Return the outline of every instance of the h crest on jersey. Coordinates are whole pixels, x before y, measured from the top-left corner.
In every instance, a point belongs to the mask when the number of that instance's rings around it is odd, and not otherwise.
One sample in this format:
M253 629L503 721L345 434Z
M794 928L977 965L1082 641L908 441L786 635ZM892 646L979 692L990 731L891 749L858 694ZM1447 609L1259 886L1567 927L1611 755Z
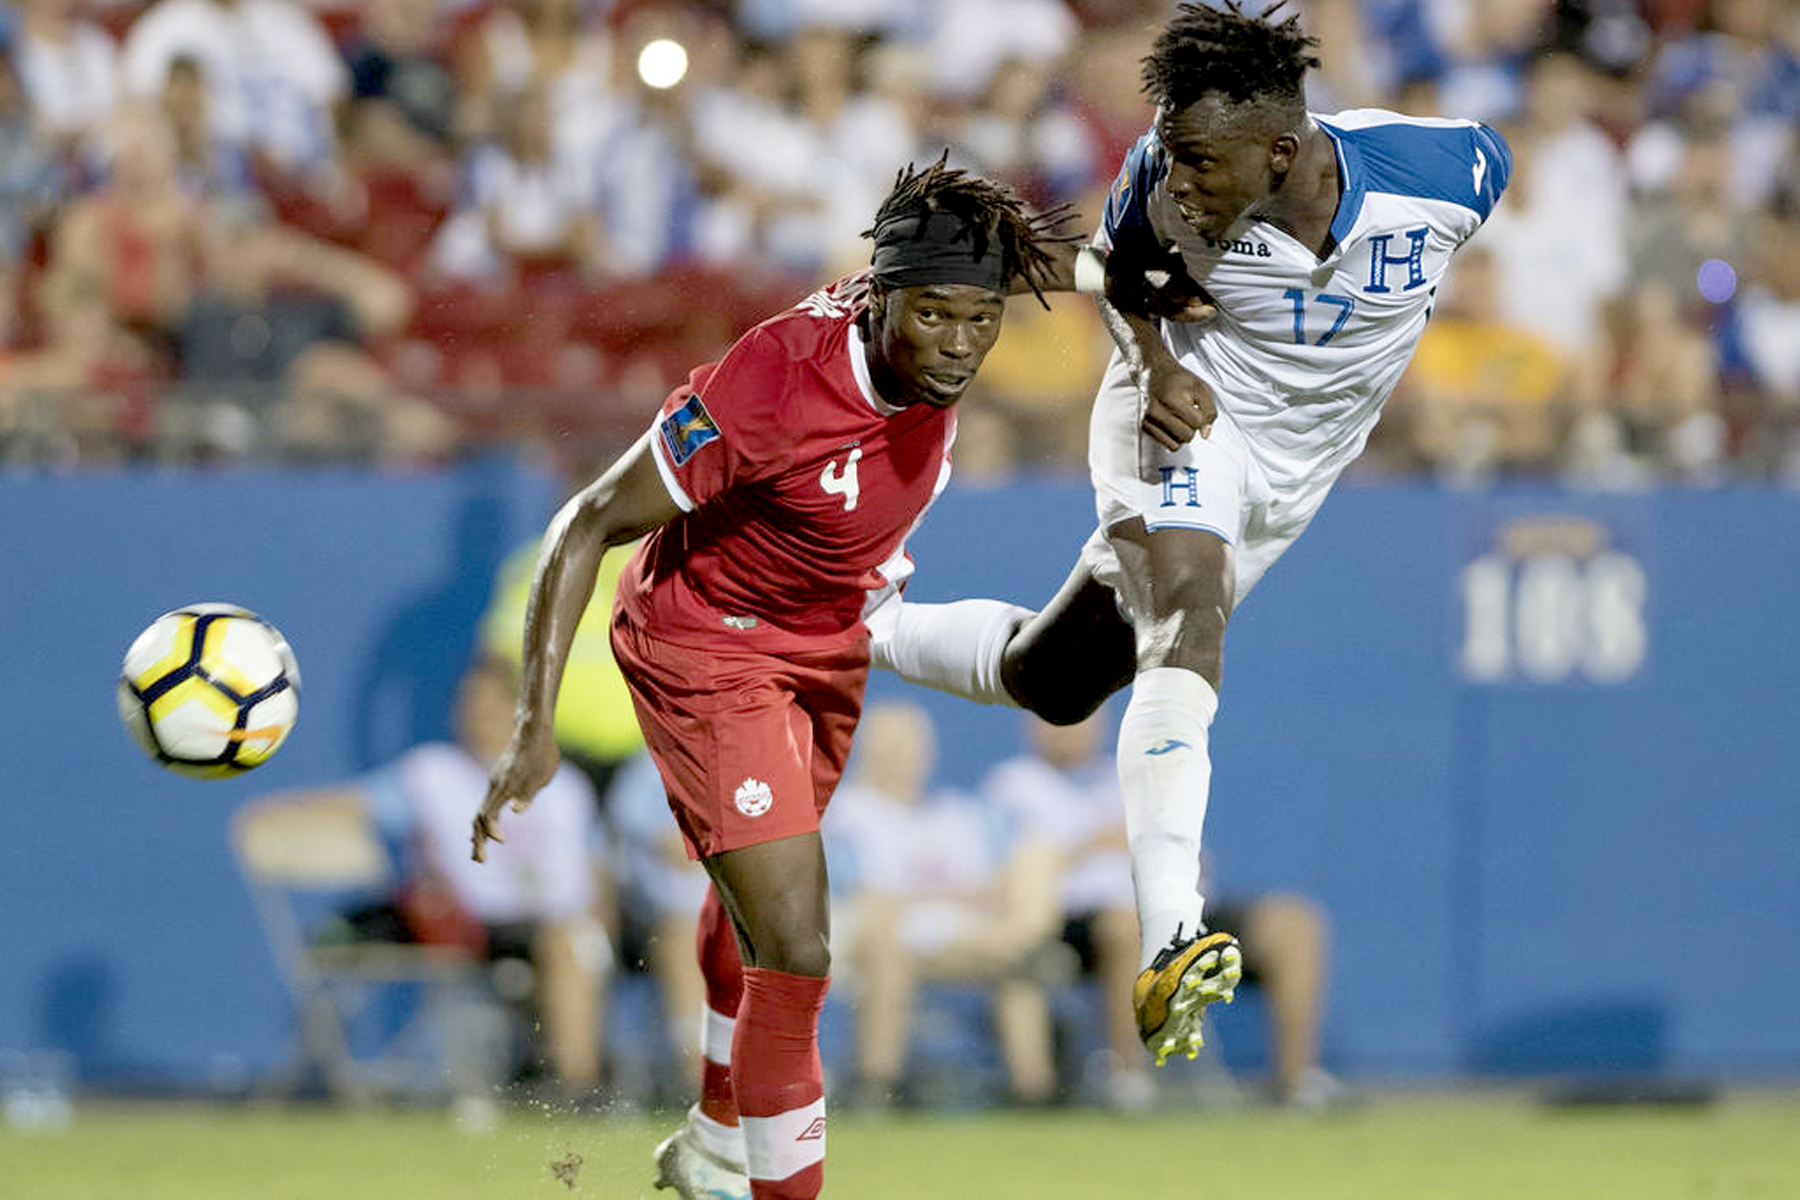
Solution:
M679 467L704 445L720 437L721 433L717 425L705 408L698 393L692 393L681 406L663 418L659 424L659 430L672 465Z

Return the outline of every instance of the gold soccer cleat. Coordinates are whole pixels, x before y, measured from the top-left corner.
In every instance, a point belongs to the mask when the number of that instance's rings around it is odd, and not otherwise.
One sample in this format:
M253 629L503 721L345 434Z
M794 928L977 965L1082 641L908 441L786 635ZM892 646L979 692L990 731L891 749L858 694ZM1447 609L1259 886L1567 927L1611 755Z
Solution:
M1201 1020L1205 1007L1217 1000L1231 1002L1242 973L1241 949L1230 933L1214 932L1183 940L1178 933L1138 977L1134 986L1134 1004L1140 1036L1159 1067L1177 1050L1193 1060L1203 1045Z

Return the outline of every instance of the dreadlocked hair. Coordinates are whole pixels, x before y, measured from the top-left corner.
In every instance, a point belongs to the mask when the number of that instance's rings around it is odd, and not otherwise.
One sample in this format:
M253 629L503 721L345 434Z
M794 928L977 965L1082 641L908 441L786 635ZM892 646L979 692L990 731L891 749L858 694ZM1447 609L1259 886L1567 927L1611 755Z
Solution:
M893 188L876 213L873 225L860 236L874 238L876 229L888 221L917 215L922 233L926 216L935 212L946 212L962 220L976 258L985 257L990 239L998 239L1007 279L1022 278L1045 308L1049 307L1041 286L1054 277L1054 247L1081 241L1080 235L1059 232L1075 214L1072 204L1063 204L1043 213L1033 214L1010 187L948 165L948 149L936 161L921 169L909 165L897 172Z
M1144 93L1166 111L1179 111L1214 90L1235 103L1267 98L1286 103L1302 102L1305 71L1321 64L1310 51L1319 42L1302 31L1297 13L1276 21L1275 16L1288 2L1274 4L1260 18L1244 14L1239 0L1223 0L1221 9L1185 2L1156 39L1150 53L1141 61Z

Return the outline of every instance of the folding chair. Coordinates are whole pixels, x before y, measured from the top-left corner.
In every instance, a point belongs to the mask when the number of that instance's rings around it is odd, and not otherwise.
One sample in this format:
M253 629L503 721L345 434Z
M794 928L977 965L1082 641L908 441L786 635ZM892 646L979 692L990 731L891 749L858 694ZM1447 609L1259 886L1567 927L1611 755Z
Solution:
M491 994L486 963L466 949L385 942L311 940L302 913L305 901L335 894L391 894L396 872L374 828L356 803L284 806L234 822L233 851L297 1018L293 1060L265 1089L291 1093L316 1070L333 1097L353 1104L420 1094L485 1094L497 1081L508 1035L506 1017ZM422 996L407 1018L373 1050L358 1046L352 1026L377 995L400 985L417 985Z

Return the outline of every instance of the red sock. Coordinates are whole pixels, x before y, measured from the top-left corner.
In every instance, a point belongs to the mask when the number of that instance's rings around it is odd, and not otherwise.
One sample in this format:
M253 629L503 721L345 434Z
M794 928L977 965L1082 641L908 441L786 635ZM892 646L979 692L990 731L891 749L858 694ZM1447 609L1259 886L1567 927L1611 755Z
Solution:
M752 1200L814 1200L822 1188L826 1127L821 1063L817 1040L818 1022L829 980L759 968L744 968L744 1000L739 1012L732 1052L732 1080L746 1142Z
M701 1089L699 1108L702 1114L723 1125L734 1127L738 1124L738 1111L731 1082L731 1051L735 1024L743 993L743 972L736 932L714 890L709 888L698 920L697 953L706 988L706 1008L702 1038Z

